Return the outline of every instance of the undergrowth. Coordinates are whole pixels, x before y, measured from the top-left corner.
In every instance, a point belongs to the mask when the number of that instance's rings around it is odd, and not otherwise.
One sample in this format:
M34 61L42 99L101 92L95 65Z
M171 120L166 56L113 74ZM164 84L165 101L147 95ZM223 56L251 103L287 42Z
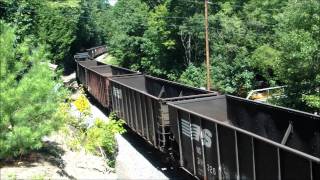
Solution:
M67 127L63 130L66 135L70 137L67 141L67 145L71 150L78 151L84 148L88 152L96 155L100 155L104 157L108 166L110 167L114 167L117 153L117 144L115 138L116 134L121 134L125 132L124 126L124 121L118 118L114 112L109 115L109 120L106 120L98 118L94 119L94 123L90 126L84 121L92 115L89 101L88 100L82 90L80 95L73 103L76 108L80 114L78 117L70 117L67 123Z

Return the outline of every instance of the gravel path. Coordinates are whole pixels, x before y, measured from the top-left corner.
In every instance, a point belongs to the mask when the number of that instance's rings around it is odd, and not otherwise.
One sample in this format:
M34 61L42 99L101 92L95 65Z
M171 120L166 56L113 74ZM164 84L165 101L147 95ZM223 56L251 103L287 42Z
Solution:
M117 162L116 171L119 178L120 179L134 179L132 178L139 179L169 179L165 174L151 163L145 156L135 149L135 147L128 142L123 136L119 135L118 134L117 139L119 147L119 153L117 157Z

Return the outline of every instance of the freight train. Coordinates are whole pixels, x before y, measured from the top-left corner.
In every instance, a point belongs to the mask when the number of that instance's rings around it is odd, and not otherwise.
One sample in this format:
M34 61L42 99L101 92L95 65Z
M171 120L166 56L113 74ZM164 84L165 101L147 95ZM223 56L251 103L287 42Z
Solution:
M93 47L89 49L85 49L87 50L84 52L77 53L74 55L74 59L77 61L93 60L95 58L105 53L106 53L107 50L105 45L100 46L94 47Z
M155 148L167 155L183 169L198 179L305 179L316 180L320 179L320 116L287 108L256 102L242 98L229 95L220 95L215 92L195 88L182 84L139 73L131 70L106 64L92 60L77 61L77 79L84 87L106 110L115 112L119 118L124 119L128 127L143 138Z

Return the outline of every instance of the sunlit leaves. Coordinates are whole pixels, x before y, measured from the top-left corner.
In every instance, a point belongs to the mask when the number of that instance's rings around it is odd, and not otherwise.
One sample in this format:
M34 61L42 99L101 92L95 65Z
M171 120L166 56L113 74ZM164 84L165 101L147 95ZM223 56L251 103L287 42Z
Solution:
M0 38L2 43L6 44L7 48L2 48L1 59L1 66L6 67L4 72L1 68L0 95L0 101L1 105L0 112L0 159L26 154L31 150L41 148L41 138L60 126L64 117L59 115L58 108L60 103L64 100L66 93L65 89L61 88L57 88L57 81L55 81L55 73L49 69L46 52L44 46L38 46L34 47L27 43L17 43L13 29L8 25L1 22L1 31Z

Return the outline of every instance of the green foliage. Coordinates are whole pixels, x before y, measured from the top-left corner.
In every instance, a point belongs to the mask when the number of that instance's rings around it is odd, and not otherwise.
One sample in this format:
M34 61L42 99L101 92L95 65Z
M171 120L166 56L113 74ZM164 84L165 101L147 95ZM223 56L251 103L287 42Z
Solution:
M103 150L104 150L106 154L108 161L108 165L114 168L117 149L117 146L115 138L116 133L117 134L121 134L125 132L125 130L123 126L124 122L123 120L118 119L114 113L110 113L109 120L106 122L100 119L96 119L94 125L88 129L87 133L87 137L85 146L86 150L96 154L100 154L102 149Z
M47 49L49 52L48 57L52 63L64 65L66 71L71 71L74 64L72 56L77 52L96 45L101 45L103 42L101 30L98 21L100 14L99 9L103 9L107 7L107 3L99 0L62 0L64 1L56 0L8 0L0 2L0 6L4 6L0 9L1 18L7 22L16 25L17 40L20 42L26 37L30 38L32 44L41 43L47 45Z
M293 107L299 109L306 109L312 112L319 110L318 104L317 99L318 101L320 82L320 40L319 36L320 22L320 2L315 0L294 2L290 0L282 13L277 16L279 23L279 27L277 30L277 40L275 43L276 48L281 52L280 58L277 62L275 73L278 79L287 85L286 92L286 98L282 99L283 105ZM306 108L307 104L311 109Z
M307 104L309 106L313 108L318 109L318 113L320 109L320 95L305 95L304 94L303 99Z
M85 124L85 120L92 115L89 102L82 91L79 96L73 103L77 109L80 113L80 117L73 117L69 118L66 122L67 136L68 138L67 143L68 147L72 150L81 150L83 146L86 151L90 152L94 154L101 155L105 157L109 166L114 168L117 151L117 146L116 142L115 135L120 133L121 134L125 132L124 126L124 121L116 117L116 113L111 113L107 122L103 120L98 118L94 120L94 124L89 127ZM63 109L69 109L66 105ZM72 131L69 130L72 129Z
M168 57L168 52L174 50L175 46L175 40L170 38L170 31L167 27L167 23L164 18L164 17L168 16L168 11L165 4L163 5L159 5L154 8L154 10L149 13L148 23L148 27L142 36L144 40L141 46L141 50L143 51L144 55L141 60L141 65L140 69L154 75L163 76L167 75L169 70L175 67L174 63Z
M141 2L140 0L119 0L114 7L107 12L103 15L105 21L107 21L104 26L104 31L106 35L106 39L108 42L108 49L112 54L113 56L117 58L122 66L129 67L134 64L136 69L140 66L140 61L142 54L140 47L143 41L142 37L147 25L148 8L146 4Z
M64 110L67 110L69 113L69 117L66 122L66 126L65 128L67 137L71 137L67 139L67 144L70 149L73 150L77 151L81 149L81 148L85 142L88 125L84 121L92 115L91 108L89 101L85 95L83 89L81 89L79 95L76 100L72 103L79 112L80 113L78 117L77 117L70 115L71 106L71 102L70 102L64 106ZM73 129L70 133L70 128Z
M119 62L116 58L109 54L103 59L103 61L104 63L112 65L119 66Z
M44 1L32 0L7 0L2 2L4 12L5 16L2 16L1 19L16 25L16 37L17 41L21 42L27 37L33 36L31 40L35 40L34 38L36 35L38 31L37 23L38 23L40 17L39 14L45 3Z
M31 177L31 180L45 180L46 176L46 174L44 173L42 174L36 174Z
M279 100L280 105L311 111L317 110L313 102L314 98L306 98L316 96L319 91L319 82L315 79L319 75L320 39L320 6L318 0L303 1L287 0L283 1L279 0L261 1L256 0L244 1L234 0L236 1L218 1L209 5L209 34L212 87L216 90L241 96L246 96L249 90L280 85L287 85L285 92L285 99ZM158 1L140 0L119 0L114 7L109 6L99 14L106 23L98 20L103 28L103 34L111 54L119 61L120 65L138 70L157 76L180 81L195 86L203 86L206 77L202 67L205 58L203 2L197 1L171 0Z
M40 15L39 22L37 25L39 30L38 35L38 40L44 43L49 45L48 49L51 53L53 55L49 57L53 63L57 63L62 64L66 57L70 58L71 54L69 55L72 44L76 37L77 24L80 20L79 16L80 16L80 5L74 6L73 3L70 6L67 2L56 3L58 2L47 2L44 7L40 11Z
M206 74L204 70L205 69L201 67L197 67L192 64L190 64L187 69L183 72L179 79L179 81L185 84L187 84L191 86L198 87L204 87L206 83L205 80Z
M40 45L35 47L31 47L28 40L23 41L21 44L17 44L15 33L14 29L1 21L0 26L1 33L0 40L0 44L7 48L1 48L0 52L1 56L0 95L0 101L1 105L0 112L1 116L0 127L0 159L13 157L25 154L34 149L39 149L42 145L41 138L60 127L64 119L64 115L58 111L60 105L63 101L67 94L66 90L62 88L60 84L55 81L56 77L55 73L49 69L47 61L46 51L44 47Z
M250 66L257 69L257 72L263 76L269 83L271 86L275 86L276 77L274 77L274 73L276 70L280 57L280 52L273 48L268 45L262 45L253 51L250 61Z

